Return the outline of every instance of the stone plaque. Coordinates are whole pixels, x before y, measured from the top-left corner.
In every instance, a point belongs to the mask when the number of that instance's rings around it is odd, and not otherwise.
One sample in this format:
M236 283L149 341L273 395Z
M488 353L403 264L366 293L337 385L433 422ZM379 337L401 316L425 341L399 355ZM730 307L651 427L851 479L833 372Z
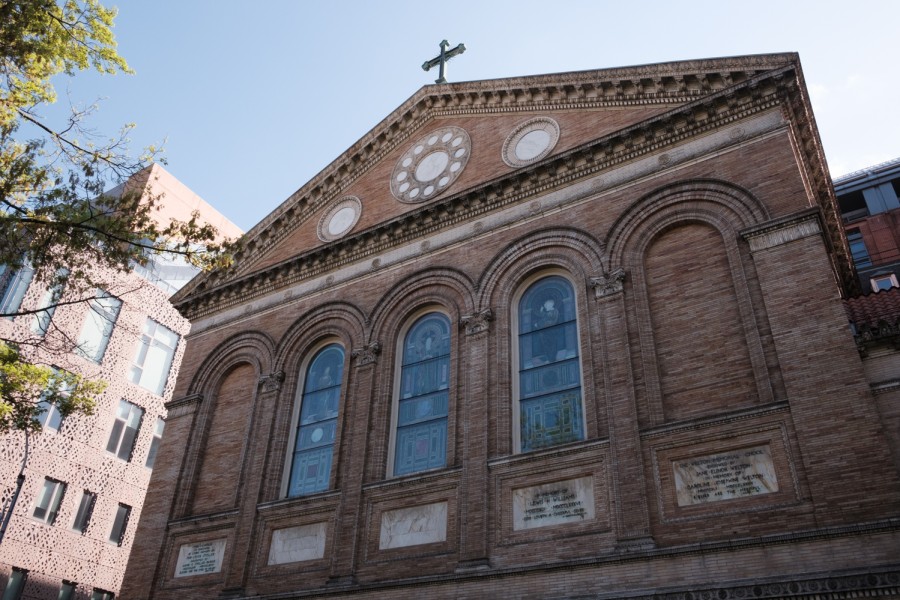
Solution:
M513 506L513 530L521 530L571 523L576 523L594 519L595 515L595 506L592 476L513 490L512 498Z
M217 540L181 545L179 551L175 573L175 577L180 577L216 573L221 570L226 543L226 539Z
M268 565L274 565L320 559L324 556L326 530L326 522L312 524L282 529L273 531L268 561Z
M410 546L445 541L447 532L447 501L425 505L388 511L382 514L379 549L386 549Z
M778 492L778 485L774 465L769 445L759 446L699 457L673 463L678 506L691 505Z

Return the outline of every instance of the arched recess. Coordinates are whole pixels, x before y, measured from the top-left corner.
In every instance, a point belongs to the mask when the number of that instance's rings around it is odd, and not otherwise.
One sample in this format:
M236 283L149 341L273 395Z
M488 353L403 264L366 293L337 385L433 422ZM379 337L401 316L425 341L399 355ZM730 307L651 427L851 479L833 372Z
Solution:
M752 259L738 231L769 219L768 211L751 193L726 182L715 180L690 180L660 188L637 201L615 222L608 235L609 271L626 270L626 294L630 297L629 330L638 332L639 343L632 356L641 371L643 406L641 417L653 425L774 400L774 392L769 376L769 361L763 342L768 326L759 297Z
M274 343L267 335L256 332L238 334L224 341L206 358L189 386L189 391L203 398L193 426L181 481L182 491L178 503L180 514L207 514L229 509L236 505L243 475L242 468L256 401L260 377L272 373Z
M495 428L490 434L489 450L492 455L505 455L515 451L514 379L519 371L511 363L517 338L513 329L517 299L529 284L543 275L563 275L573 285L577 306L585 423L587 439L608 436L608 429L602 394L597 393L606 378L599 360L602 335L600 322L592 305L589 278L602 274L603 245L589 233L573 228L555 228L532 233L508 245L492 259L479 281L478 310L491 308L495 314L488 355L497 359L491 366L491 402L489 409Z
M458 325L462 316L470 314L474 311L474 293L472 283L465 274L453 268L434 268L418 272L398 282L374 309L372 318L371 339L380 342L381 352L378 360L372 399L371 451L368 472L378 479L389 473L390 445L393 433L392 419L400 369L400 346L404 335L419 317L431 311L444 313L450 321L450 383L448 405L446 466L455 465L459 454L459 441L456 431L459 415L463 409L461 403L465 401L465 354L462 350L464 341Z
M297 407L303 369L311 355L327 343L337 343L342 347L347 361L344 368L336 438L334 443L335 455L331 472L329 489L336 487L345 462L339 459L347 423L345 416L350 408L350 402L367 402L368 398L359 398L351 395L353 370L348 368L352 350L365 344L365 316L355 305L343 302L333 302L312 309L297 319L280 340L275 359L275 371L284 374L276 404L275 413L268 436L271 441L268 451L262 496L264 500L273 500L282 496L286 464L292 440L292 427Z

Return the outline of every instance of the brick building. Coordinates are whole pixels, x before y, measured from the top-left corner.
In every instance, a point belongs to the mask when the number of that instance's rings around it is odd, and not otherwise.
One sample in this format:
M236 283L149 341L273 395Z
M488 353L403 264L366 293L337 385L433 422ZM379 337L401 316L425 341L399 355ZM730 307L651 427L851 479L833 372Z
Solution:
M93 416L72 415L62 420L54 408L43 414L40 434L13 433L0 437L0 523L7 522L0 544L0 585L4 600L48 600L84 598L108 600L119 591L159 444L164 429L165 403L171 398L189 324L171 305L167 299L199 271L175 257L155 257L151 264L132 274L107 273L108 284L91 302L64 304L77 298L63 292L60 306L0 321L4 339L44 341L37 351L27 343L22 346L34 361L109 382ZM171 218L185 219L196 209L225 236L234 237L242 232L157 164L150 166L128 183L163 197L156 217L166 222ZM0 279L0 312L5 314L45 308L51 297L45 284L33 279L30 268L13 272L5 268Z
M248 233L246 250L232 270L197 277L173 298L192 326L122 593L124 598L466 597L700 597L900 597L900 482L897 453L900 354L851 333L842 301L857 283L797 55L780 54L704 60L424 87ZM860 321L876 317L868 303L858 311Z
M900 159L896 159L834 179L834 186L845 227L852 258L858 273L861 289L865 292L872 291L876 292L897 287L900 274L900 177Z

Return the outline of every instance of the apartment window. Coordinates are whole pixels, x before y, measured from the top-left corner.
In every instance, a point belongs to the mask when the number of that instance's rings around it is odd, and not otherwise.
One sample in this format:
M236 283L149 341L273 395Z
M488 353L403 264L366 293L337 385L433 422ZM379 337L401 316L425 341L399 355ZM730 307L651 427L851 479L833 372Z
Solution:
M39 312L34 314L34 320L32 324L32 331L41 336L45 335L48 330L58 302L62 293L62 283L57 281L46 290L42 296L36 308ZM57 274L58 277L65 277L69 273L67 269L61 269Z
M288 497L313 493L327 489L332 465L345 357L344 349L339 344L330 344L318 351L309 363L304 377L288 487Z
M401 350L401 362L398 392L393 474L402 475L446 466L447 424L449 397L450 352L450 319L442 313L432 312L416 320L404 338Z
M27 570L17 568L13 568L3 593L2 600L20 600L22 597L28 574Z
M63 581L60 588L57 600L74 600L76 588L77 584L73 582Z
M57 405L48 401L43 394L37 405L43 410L35 419L44 429L56 432L61 428L62 416ZM65 397L69 395L70 391L69 387L62 383L59 390L61 395ZM60 373L59 369L53 368L54 373Z
M895 287L898 287L898 280L896 274L886 274L872 277L870 281L873 291L878 292L884 290L888 290Z
M90 600L114 600L115 596L112 592L106 591L98 588L94 588L90 597Z
M125 504L119 503L112 528L109 537L109 541L115 543L120 546L122 545L131 511L131 507Z
M24 266L17 270L11 270L5 265L0 272L0 283L3 287L2 297L0 297L0 314L8 315L8 318L13 318L20 308L22 301L35 272L28 266Z
M89 301L89 309L79 337L77 352L84 358L99 363L102 359L121 308L122 302L117 298L111 296L104 291L98 290L95 298Z
M145 322L141 339L138 345L135 359L129 373L129 378L131 382L157 394L162 395L166 383L179 339L177 334L153 320L148 318Z
M164 429L165 425L165 421L163 419L158 417L154 431L152 440L145 465L148 468L152 469L154 465Z
M33 513L33 517L50 525L54 523L62 500L65 493L66 484L60 481L45 476L44 482L36 502Z
M73 530L83 534L87 531L91 518L96 500L96 494L84 489L73 524Z
M120 401L108 442L106 450L116 455L119 459L129 462L133 451L143 415L143 409L123 399Z
M582 412L579 353L576 304L571 283L562 276L552 275L538 280L526 289L518 304L518 377L516 389L519 438L519 450L523 452L583 439L584 431Z
M862 235L858 229L847 230L847 237L852 259L854 264L857 268L871 266L872 262L864 242Z

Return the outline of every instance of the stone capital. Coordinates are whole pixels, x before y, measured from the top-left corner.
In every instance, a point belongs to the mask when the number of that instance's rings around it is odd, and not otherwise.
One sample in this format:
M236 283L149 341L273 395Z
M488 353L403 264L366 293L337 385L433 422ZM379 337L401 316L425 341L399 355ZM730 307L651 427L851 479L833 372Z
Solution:
M260 377L259 382L264 392L271 392L279 390L285 378L285 373L282 371L278 371L274 373Z
M352 358L356 360L356 366L361 366L374 363L381 351L381 344L376 341L366 345L361 348L353 349L351 353Z
M167 410L167 420L183 416L194 412L203 399L202 394L193 394L172 400L164 405Z
M488 330L494 317L492 309L489 308L467 315L462 316L459 323L464 327L467 335L477 334Z
M591 277L589 282L595 293L595 298L599 298L622 292L624 288L624 282L626 278L626 272L622 267L609 273L596 277Z

